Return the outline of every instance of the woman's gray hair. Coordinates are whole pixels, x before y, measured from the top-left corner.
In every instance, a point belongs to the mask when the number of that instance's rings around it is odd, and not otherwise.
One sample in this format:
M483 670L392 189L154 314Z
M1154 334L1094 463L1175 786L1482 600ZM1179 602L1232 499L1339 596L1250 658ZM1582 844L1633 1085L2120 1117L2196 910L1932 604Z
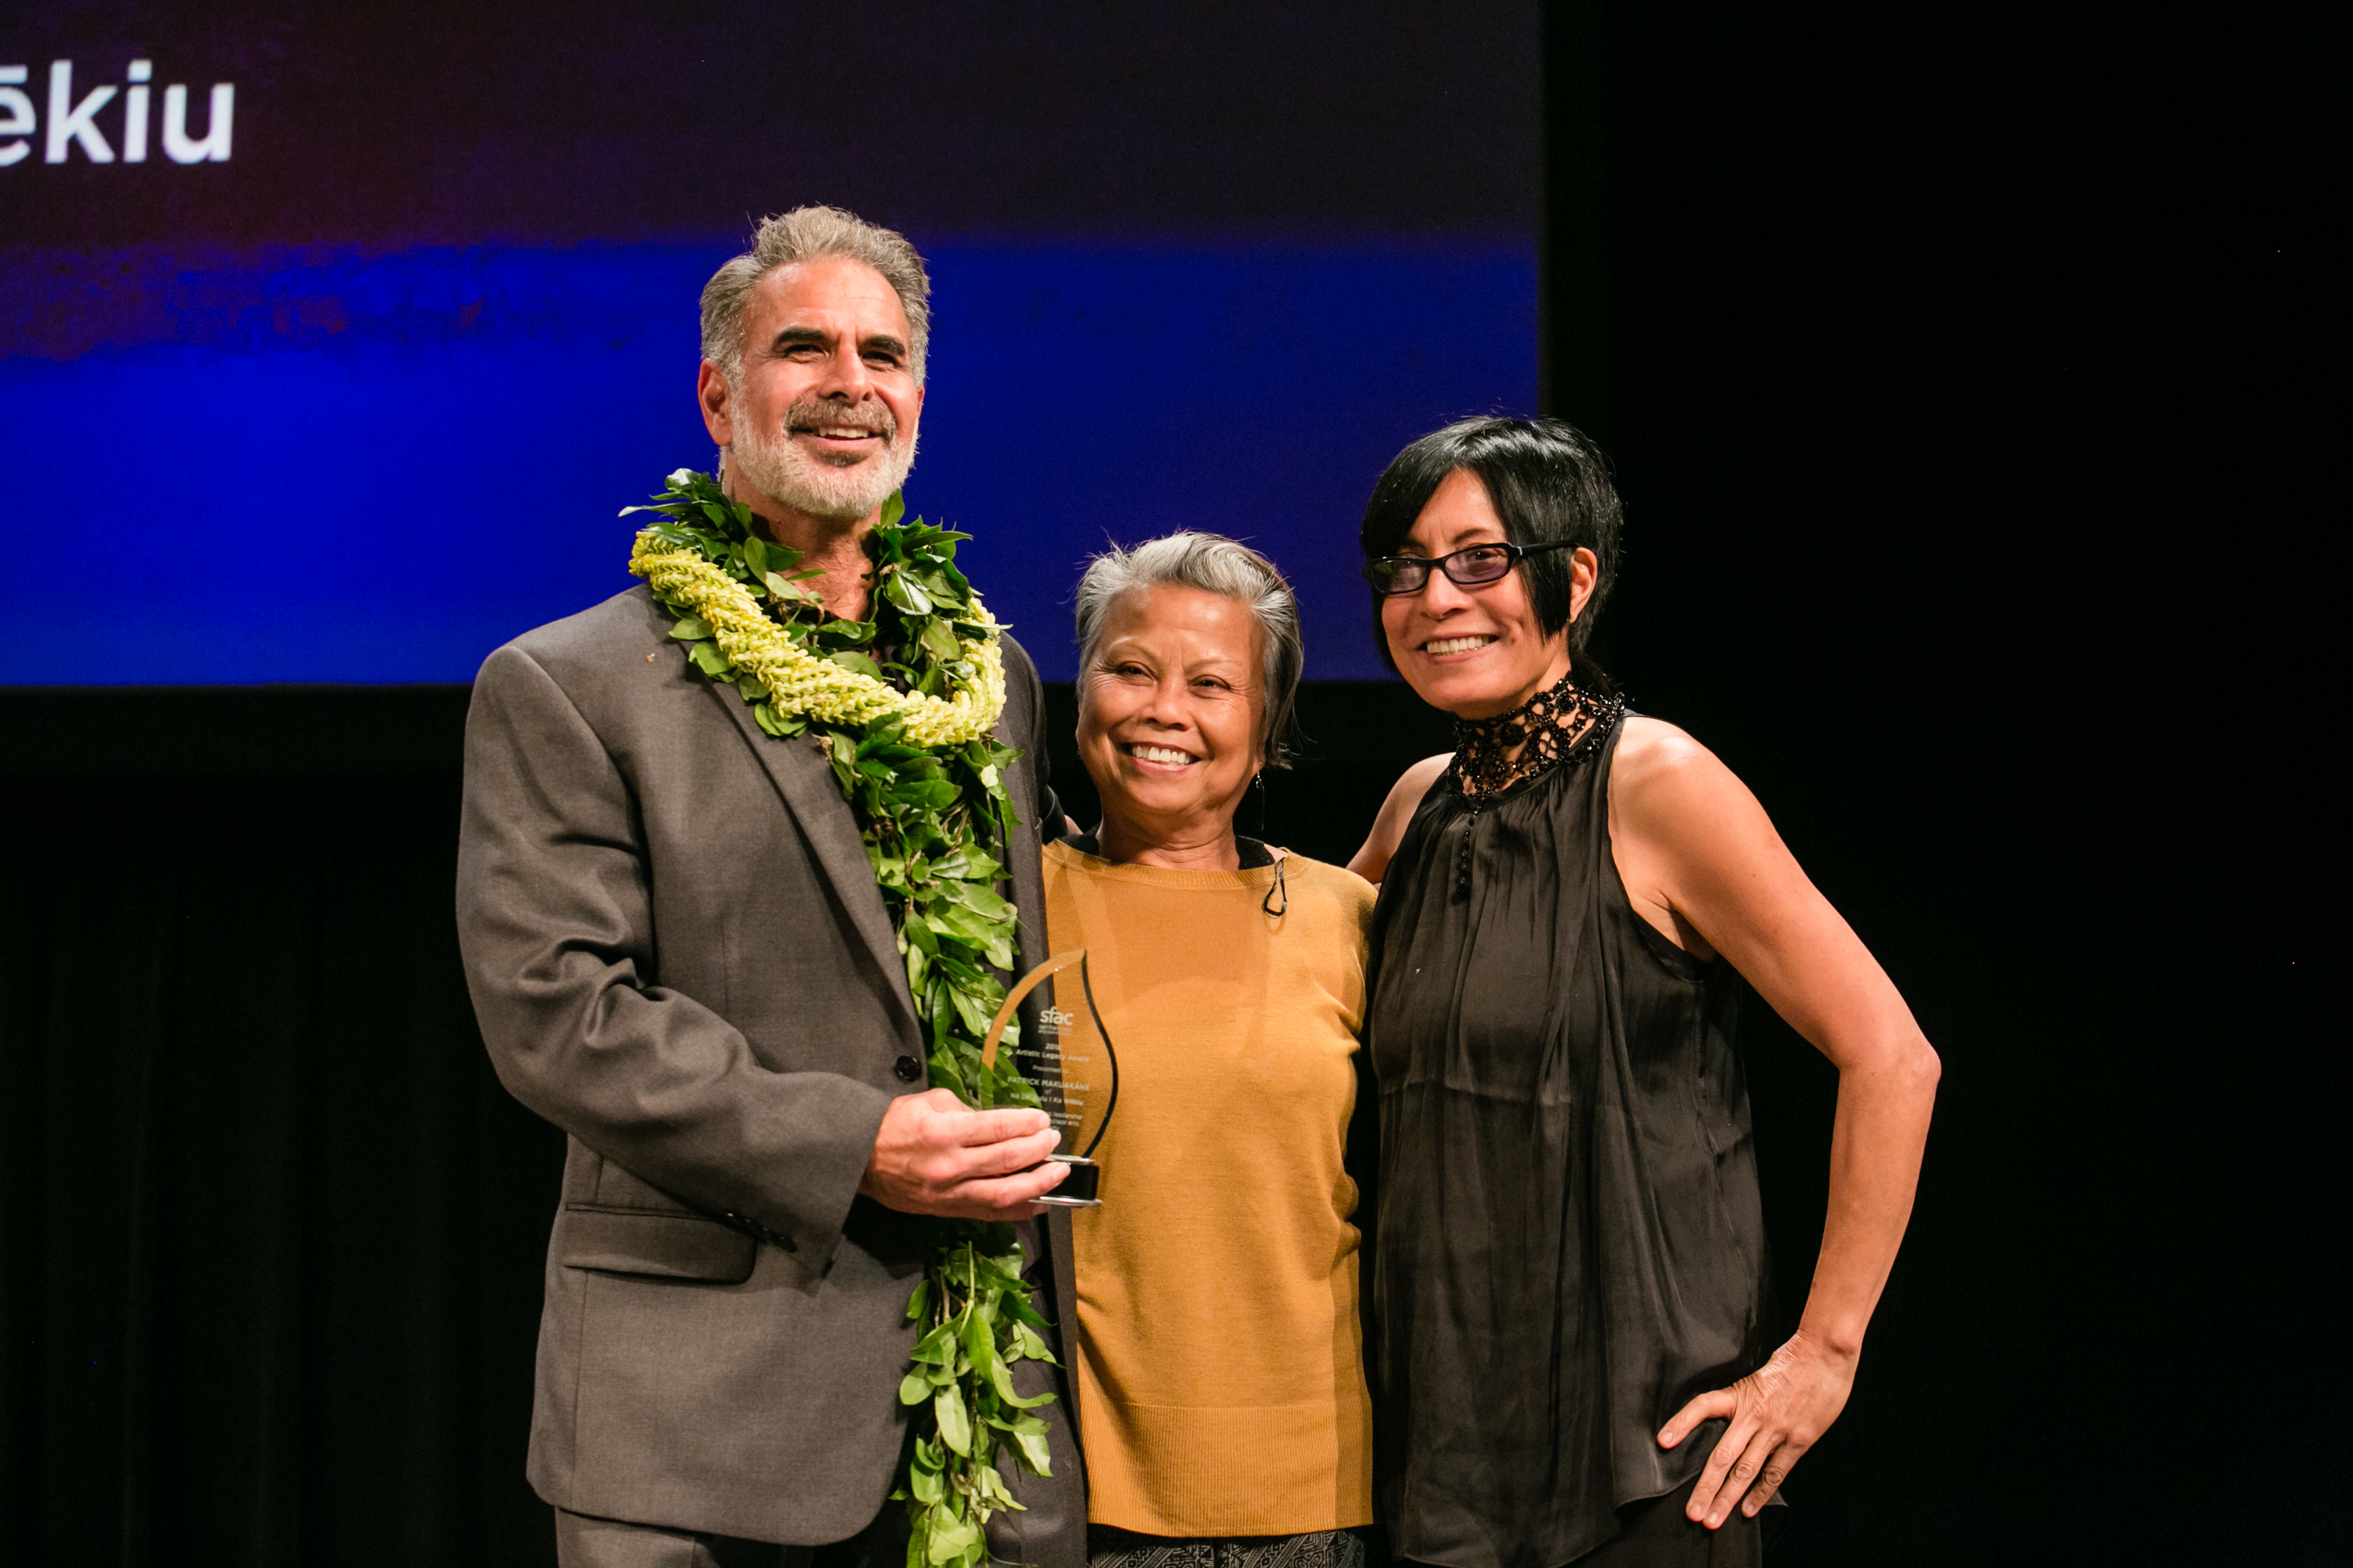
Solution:
M844 256L870 266L892 286L910 326L909 367L918 385L923 383L928 335L928 277L922 258L902 234L864 221L841 208L809 205L763 220L756 229L752 249L725 262L705 285L701 300L702 357L717 364L731 388L737 384L743 358L742 322L753 290L762 277L777 268L828 256Z
M1263 698L1261 739L1267 767L1288 767L1294 736L1294 705L1303 664L1303 644L1293 592L1277 567L1264 554L1221 535L1187 530L1127 549L1115 546L1090 560L1076 593L1076 621L1082 681L1112 604L1125 592L1165 584L1189 587L1242 603L1250 609L1261 635Z

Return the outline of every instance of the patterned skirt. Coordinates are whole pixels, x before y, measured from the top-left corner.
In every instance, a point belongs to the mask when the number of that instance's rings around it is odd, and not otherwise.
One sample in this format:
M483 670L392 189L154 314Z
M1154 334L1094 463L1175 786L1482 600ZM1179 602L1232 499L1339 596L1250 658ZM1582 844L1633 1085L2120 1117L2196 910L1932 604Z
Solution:
M1089 1526L1090 1568L1366 1568L1366 1549L1363 1537L1356 1531L1342 1530L1292 1535L1221 1538L1175 1538L1147 1535L1097 1524Z

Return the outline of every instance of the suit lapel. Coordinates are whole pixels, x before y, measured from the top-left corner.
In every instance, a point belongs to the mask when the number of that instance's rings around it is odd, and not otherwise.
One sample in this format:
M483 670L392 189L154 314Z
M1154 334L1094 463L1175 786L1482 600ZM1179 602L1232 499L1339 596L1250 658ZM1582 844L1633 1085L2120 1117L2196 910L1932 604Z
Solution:
M860 936L865 941L888 983L911 1033L921 1036L902 955L853 816L824 756L806 736L782 740L766 734L733 689L712 683L708 689L741 732L797 822Z

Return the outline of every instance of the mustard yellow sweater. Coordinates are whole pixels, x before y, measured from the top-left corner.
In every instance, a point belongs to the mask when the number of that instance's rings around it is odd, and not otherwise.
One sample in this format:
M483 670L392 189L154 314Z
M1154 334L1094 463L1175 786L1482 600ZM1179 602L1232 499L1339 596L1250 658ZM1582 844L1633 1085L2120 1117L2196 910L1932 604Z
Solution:
M1103 1206L1074 1215L1078 1384L1092 1521L1149 1534L1187 1537L1304 1533L1371 1522L1370 1408L1361 1363L1355 1186L1342 1170L1343 1145L1355 1096L1354 1057L1365 1006L1365 954L1374 889L1347 870L1292 856L1282 865L1289 907L1278 919L1263 911L1274 868L1214 872L1113 865L1058 843L1043 851L1050 950L1087 949L1093 993L1119 1058L1119 1103L1099 1147ZM1058 1005L1090 1047L1093 1031L1073 973L1058 983Z

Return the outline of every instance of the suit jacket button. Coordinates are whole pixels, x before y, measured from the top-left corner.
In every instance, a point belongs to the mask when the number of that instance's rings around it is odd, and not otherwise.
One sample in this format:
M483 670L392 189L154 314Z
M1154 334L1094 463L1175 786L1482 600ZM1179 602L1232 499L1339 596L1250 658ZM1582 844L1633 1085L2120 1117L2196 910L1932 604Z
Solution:
M915 1057L903 1055L898 1058L894 1065L895 1075L902 1081L912 1083L916 1081L922 1077L922 1066Z

